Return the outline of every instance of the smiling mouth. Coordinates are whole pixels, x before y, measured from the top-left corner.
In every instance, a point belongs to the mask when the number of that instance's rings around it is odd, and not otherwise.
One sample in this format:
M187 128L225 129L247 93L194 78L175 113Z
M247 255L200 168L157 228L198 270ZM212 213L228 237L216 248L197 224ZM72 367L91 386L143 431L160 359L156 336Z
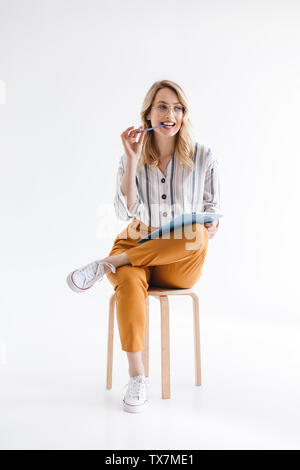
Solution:
M161 122L161 124L166 126L167 127L174 127L175 125L175 123L167 123Z

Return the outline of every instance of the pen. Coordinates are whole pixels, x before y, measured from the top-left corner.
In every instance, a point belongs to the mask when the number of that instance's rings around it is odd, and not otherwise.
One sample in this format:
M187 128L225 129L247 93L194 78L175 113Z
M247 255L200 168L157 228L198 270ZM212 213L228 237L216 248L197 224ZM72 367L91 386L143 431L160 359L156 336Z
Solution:
M147 131L149 131L153 129L165 126L168 126L165 124L161 124L163 125L159 125L154 127L144 129L140 131L137 131L137 133L141 133Z

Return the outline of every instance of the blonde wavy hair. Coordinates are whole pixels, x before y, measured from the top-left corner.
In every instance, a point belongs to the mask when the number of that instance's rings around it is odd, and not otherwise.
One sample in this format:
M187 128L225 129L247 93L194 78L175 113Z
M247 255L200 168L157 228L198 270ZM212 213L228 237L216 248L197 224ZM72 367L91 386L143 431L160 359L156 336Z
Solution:
M169 80L162 80L154 83L149 90L146 95L143 102L141 112L140 112L143 128L147 128L151 127L151 121L146 119L146 117L150 111L157 92L162 88L168 87L177 94L179 100L184 108L184 112L181 127L176 136L175 152L179 160L180 166L184 166L191 169L194 167L193 160L195 145L195 140L191 135L194 130L190 118L190 112L187 98L184 92L180 86L174 82ZM159 163L159 155L154 142L154 131L152 130L145 133L143 141L141 154L138 163L138 167L143 166L146 162L151 170L157 167Z

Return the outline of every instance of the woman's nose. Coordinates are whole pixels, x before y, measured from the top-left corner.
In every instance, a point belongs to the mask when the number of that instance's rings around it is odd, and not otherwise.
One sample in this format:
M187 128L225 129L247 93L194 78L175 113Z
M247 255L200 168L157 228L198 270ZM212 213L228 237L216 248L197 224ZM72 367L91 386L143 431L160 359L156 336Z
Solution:
M176 119L174 111L170 111L170 109L166 115L166 119L172 120L176 121ZM172 119L171 117L172 115Z

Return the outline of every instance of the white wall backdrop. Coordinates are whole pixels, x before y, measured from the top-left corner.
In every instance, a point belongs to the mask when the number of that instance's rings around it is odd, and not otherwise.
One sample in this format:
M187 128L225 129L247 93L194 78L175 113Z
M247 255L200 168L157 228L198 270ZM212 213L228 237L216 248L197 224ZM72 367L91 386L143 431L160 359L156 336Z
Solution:
M0 374L5 385L3 398L12 397L19 376L27 381L29 397L37 374L52 383L49 377L71 373L73 378L88 373L99 381L97 396L105 392L105 372L108 301L113 289L106 278L88 293L78 296L67 288L65 278L71 270L107 255L115 237L128 224L117 220L113 212L113 202L117 164L123 149L120 135L128 126L140 126L140 109L144 96L154 81L167 78L180 84L189 98L197 142L210 146L220 163L221 179L221 203L224 214L215 237L211 239L202 277L194 288L199 295L204 355L203 373L224 374L224 365L231 368L231 376L258 383L265 377L270 393L277 380L290 398L291 413L282 426L285 432L272 439L266 430L260 443L249 440L249 434L231 433L235 438L225 441L212 432L210 441L201 441L204 448L251 446L292 446L296 424L293 417L300 415L300 407L297 390L299 386L299 292L299 156L300 80L299 48L300 4L295 0L226 1L172 0L146 2L113 0L0 0L0 43L1 261L1 355ZM173 359L189 368L192 378L192 317L182 318L182 309L188 313L187 300L172 299ZM62 441L48 443L45 433L39 444L1 424L3 447L63 446ZM152 341L153 373L160 387L159 337L160 331L158 306L153 301ZM116 333L114 381L122 383L128 378L125 353L120 351L119 337ZM105 448L121 445L113 432L105 440L93 445ZM182 332L186 331L186 349L178 350ZM241 430L252 419L250 413L236 428ZM247 362L233 363L243 349ZM74 438L67 445L86 445ZM183 436L177 447L188 448ZM145 447L145 441L129 445ZM159 444L150 440L150 449ZM162 439L162 449L170 444ZM251 378L246 370L252 366ZM84 375L81 384L89 382Z

